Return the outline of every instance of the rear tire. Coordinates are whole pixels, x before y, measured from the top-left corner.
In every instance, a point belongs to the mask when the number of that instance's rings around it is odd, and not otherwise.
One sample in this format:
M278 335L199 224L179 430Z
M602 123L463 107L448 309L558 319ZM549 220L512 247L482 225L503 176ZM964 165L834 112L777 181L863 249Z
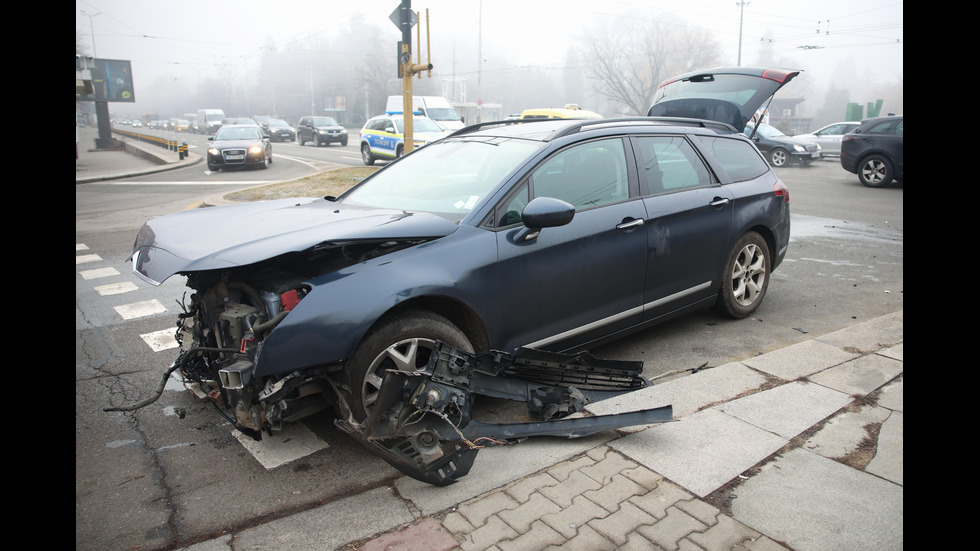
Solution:
M356 349L349 363L351 397L350 404L353 417L360 422L367 418L376 399L386 370L411 371L425 368L436 340L465 352L472 353L473 347L467 337L452 323L442 316L424 310L414 310L390 316L369 332Z
M741 237L730 253L722 278L722 286L717 300L713 308L719 314L735 319L745 318L753 313L763 301L767 290L771 265L768 244L758 233L750 232Z
M892 164L889 159L880 155L871 155L860 163L858 170L858 175L862 184L868 187L877 188L888 186L893 181L894 170Z

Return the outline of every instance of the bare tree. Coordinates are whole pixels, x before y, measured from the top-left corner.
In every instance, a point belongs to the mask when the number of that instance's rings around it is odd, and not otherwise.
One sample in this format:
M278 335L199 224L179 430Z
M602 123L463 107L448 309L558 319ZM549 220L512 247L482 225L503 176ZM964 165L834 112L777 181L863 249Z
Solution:
M716 41L700 28L688 26L676 18L668 17L649 18L630 14L595 25L584 37L581 57L587 76L599 94L623 106L624 114L645 114L660 82L673 74L716 64L718 47Z

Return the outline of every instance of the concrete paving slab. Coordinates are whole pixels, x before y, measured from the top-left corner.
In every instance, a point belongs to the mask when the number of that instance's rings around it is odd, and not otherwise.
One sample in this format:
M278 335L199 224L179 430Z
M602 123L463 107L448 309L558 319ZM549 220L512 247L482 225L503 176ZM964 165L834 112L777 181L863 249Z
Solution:
M424 514L435 513L536 472L550 467L602 444L617 435L612 430L588 437L570 440L558 438L536 437L510 446L490 447L480 450L469 474L452 485L440 487L433 486L405 476L395 481L395 486L402 497L411 501Z
M605 400L586 406L586 411L595 415L602 415L628 412L672 404L674 417L679 418L693 413L709 405L731 399L739 395L762 386L766 381L765 376L738 362L727 364L652 386L611 399ZM625 428L623 432L638 432L647 426Z
M878 405L885 407L894 411L904 411L904 391L903 376L890 382L882 387L878 395Z
M787 440L715 409L710 408L686 417L677 422L658 425L610 442L609 446L701 497L706 496L775 452L786 444Z
M879 433L877 443L877 451L874 457L865 469L865 471L887 479L900 485L904 485L903 467L904 449L903 443L904 425L904 416L902 412L893 412L883 424Z
M741 361L746 365L785 380L793 380L813 374L833 366L838 365L859 356L857 352L849 352L836 345L822 342L817 340L810 340Z
M852 395L866 395L879 388L903 372L903 362L875 354L869 354L855 359L813 375L808 378L813 382Z
M357 551L450 551L458 548L457 542L443 527L438 521L432 518L427 518L418 523L398 532L386 534L375 540L368 542Z
M881 355L895 359L900 361L904 361L903 352L903 343L900 343L895 346L883 349L876 352Z
M330 503L314 509L279 519L274 522L239 532L234 541L234 549L241 551L277 549L304 550L316 550L335 549L349 542L366 538L378 533L412 522L414 518L404 501L400 499L388 488L378 488L348 498Z
M791 439L834 413L852 401L851 396L817 384L802 382L793 382L719 405L718 410L787 439Z
M869 405L857 408L853 411L846 411L835 416L826 423L801 446L805 449L831 459L841 459L858 450L864 440L871 436L868 426L878 427L893 413L886 408Z
M818 341L834 345L846 350L857 352L865 354L900 343L904 340L903 336L904 326L904 312L900 311L895 313L877 318L817 337Z
M796 551L851 551L855 550L898 551L903 550L903 487L802 449L796 449L763 466L760 471L735 489L736 498L732 502L732 517L777 541L783 542Z

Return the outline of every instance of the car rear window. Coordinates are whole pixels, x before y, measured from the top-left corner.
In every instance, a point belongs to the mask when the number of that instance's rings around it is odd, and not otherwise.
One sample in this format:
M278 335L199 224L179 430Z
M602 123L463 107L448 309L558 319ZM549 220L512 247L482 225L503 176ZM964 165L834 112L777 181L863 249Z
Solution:
M739 139L701 136L700 139L706 150L712 154L719 162L727 174L736 182L750 180L761 176L770 170L767 163L750 143Z

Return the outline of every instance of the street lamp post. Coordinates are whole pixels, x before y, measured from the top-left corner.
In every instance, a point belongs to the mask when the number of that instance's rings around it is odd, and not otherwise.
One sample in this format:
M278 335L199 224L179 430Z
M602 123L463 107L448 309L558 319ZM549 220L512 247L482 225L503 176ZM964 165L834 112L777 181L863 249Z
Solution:
M114 144L111 135L111 124L107 101L95 101L95 110L99 136L96 140L96 149L105 149L112 148ZM81 13L89 18L93 52L93 61L97 58L95 38L93 21L93 17L100 15L101 12L90 14L80 9Z
M742 0L735 4L740 7L740 23L739 38L738 55L738 59L737 66L741 65L742 36L743 21L744 11L744 7L751 3L746 1Z

